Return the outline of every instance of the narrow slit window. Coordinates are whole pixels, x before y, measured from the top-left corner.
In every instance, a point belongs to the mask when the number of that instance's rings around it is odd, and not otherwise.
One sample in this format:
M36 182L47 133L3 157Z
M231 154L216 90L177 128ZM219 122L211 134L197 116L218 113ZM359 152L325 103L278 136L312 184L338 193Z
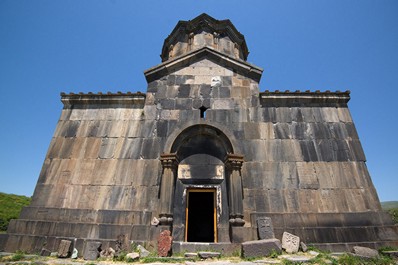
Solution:
M203 106L199 108L200 112L200 118L201 118L205 119L206 117L206 110L209 109Z

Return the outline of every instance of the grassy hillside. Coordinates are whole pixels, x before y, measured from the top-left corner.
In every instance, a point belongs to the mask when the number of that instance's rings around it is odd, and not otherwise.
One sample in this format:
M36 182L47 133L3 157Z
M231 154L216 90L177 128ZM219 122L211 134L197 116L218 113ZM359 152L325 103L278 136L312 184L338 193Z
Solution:
M398 223L398 201L389 201L385 202L381 202L382 209L388 211L392 217L392 218L397 225Z
M382 205L383 210L388 210L393 209L395 209L393 208L398 209L398 201L387 201L385 202L381 202L381 207Z
M0 231L6 231L10 220L18 218L19 214L22 209L22 207L29 205L31 201L31 198L29 197L11 194L8 194L0 192Z

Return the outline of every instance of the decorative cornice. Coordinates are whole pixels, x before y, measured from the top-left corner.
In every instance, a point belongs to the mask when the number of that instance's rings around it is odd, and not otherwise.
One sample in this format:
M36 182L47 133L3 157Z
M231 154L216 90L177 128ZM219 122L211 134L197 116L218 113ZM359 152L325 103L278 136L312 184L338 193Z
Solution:
M260 101L262 106L276 106L274 107L283 106L301 106L306 105L310 106L322 104L324 106L335 106L346 105L350 99L350 91L348 90L344 92L338 91L332 92L328 90L323 92L319 91L311 92L310 90L304 91L299 90L292 92L288 90L283 92L278 90L271 92L267 90L264 92L260 93Z
M244 37L235 27L229 19L223 20L217 20L205 13L203 13L192 20L186 21L180 20L172 31L169 35L165 40L162 49L162 53L161 55L162 61L166 61L169 46L174 43L178 39L181 34L187 35L191 33L191 32L195 32L201 29L208 28L211 32L215 32L219 34L223 33L229 36L230 39L241 47L243 54L243 59L246 60L249 53L246 42Z
M199 59L205 57L212 58L216 61L219 61L223 64L235 70L245 76L249 77L258 82L260 81L263 69L259 67L246 62L246 61L239 60L229 56L216 50L206 46L202 48L188 52L171 60L166 61L143 72L148 83L160 78L161 77L169 74L184 66L191 64L195 59Z
M72 93L67 94L63 92L61 94L61 101L64 105L65 108L78 107L82 107L92 105L114 105L139 107L143 107L145 102L146 94L139 92L134 93L130 92L123 93L121 92L114 93L108 92L104 94L100 92L96 93L89 92L87 93L79 92L78 94Z

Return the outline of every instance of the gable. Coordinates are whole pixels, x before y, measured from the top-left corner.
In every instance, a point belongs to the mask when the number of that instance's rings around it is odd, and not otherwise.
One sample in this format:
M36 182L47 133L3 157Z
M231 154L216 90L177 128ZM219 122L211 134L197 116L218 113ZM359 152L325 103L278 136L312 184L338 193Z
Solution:
M213 64L216 68L221 70L219 67L235 72L244 76L252 79L257 82L260 81L263 69L254 65L250 64L245 61L234 58L215 50L208 47L203 47L203 48L196 50L190 52L160 64L145 71L144 72L146 79L148 83L181 70L185 68L190 67L195 64L204 60L214 63Z

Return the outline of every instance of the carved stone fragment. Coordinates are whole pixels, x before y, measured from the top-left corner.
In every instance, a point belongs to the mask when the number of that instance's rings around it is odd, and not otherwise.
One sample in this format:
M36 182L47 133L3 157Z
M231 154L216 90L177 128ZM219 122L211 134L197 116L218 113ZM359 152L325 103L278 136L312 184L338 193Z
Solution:
M67 258L70 254L70 247L72 242L68 240L61 240L58 250L58 257L61 258Z
M83 257L85 260L96 260L100 255L101 248L102 242L88 241L86 244L84 252Z
M300 239L299 237L294 235L287 232L285 232L283 233L282 242L282 248L285 249L286 252L290 254L293 253L297 253L299 249L300 243Z
M275 238L274 231L273 233L273 228L271 218L267 217L261 217L257 219L258 235L260 240L263 239L270 239Z
M162 257L166 257L170 255L170 253L172 245L172 238L171 233L169 230L165 230L161 232L158 238L158 256Z

